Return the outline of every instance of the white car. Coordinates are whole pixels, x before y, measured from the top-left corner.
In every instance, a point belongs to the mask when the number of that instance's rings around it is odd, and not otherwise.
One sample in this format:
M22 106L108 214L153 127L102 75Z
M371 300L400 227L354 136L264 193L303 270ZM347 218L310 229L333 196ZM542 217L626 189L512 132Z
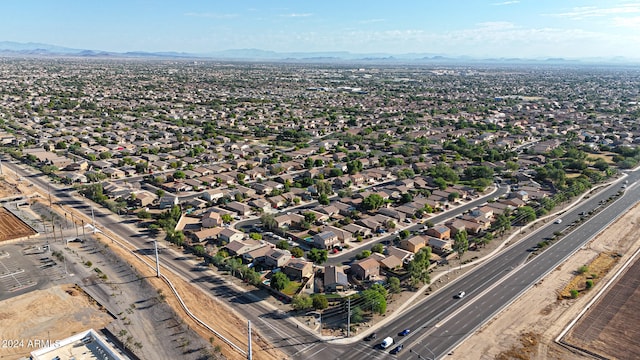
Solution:
M455 296L455 298L460 299L465 298L463 297L467 294L463 291L458 292Z
M562 223L562 219L557 219L556 221L555 219L555 224L559 224Z

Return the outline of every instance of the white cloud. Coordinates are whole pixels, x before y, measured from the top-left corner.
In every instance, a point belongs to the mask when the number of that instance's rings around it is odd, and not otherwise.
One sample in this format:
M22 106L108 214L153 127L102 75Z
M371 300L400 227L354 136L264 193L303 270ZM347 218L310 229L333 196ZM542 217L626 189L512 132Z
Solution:
M216 19L225 19L234 18L238 16L237 14L227 14L207 13L202 13L191 12L183 14L186 16L193 17L209 18Z
M482 30L498 31L512 29L516 28L516 27L513 23L505 21L494 21L492 22L485 22L477 23L476 25Z
M308 17L313 15L310 13L292 13L290 14L283 14L279 16L284 17L289 17L293 18L298 17Z
M612 19L614 26L619 27L634 29L640 30L640 16L637 16L633 17L616 17Z
M579 7L575 7L570 11L562 13L543 14L547 16L567 18L574 20L580 20L597 17L603 17L611 15L624 14L640 13L640 4L635 3L631 4L625 4L614 7L601 8L593 6Z
M383 19L368 19L366 20L362 20L358 22L361 24L366 24L377 23L384 22L387 20Z
M518 0L513 0L511 1L506 1L494 3L490 4L494 6L499 6L508 5L517 4L521 2Z

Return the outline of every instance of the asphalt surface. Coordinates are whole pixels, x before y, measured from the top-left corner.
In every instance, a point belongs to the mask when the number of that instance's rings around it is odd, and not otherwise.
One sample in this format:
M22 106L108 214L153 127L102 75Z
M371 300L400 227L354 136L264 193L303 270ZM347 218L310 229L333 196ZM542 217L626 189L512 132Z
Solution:
M431 295L378 330L378 341L387 336L393 336L397 343L385 350L378 349L376 343L362 341L351 344L319 341L314 333L298 327L285 316L263 302L257 293L235 288L209 272L203 274L184 256L176 256L170 252L163 252L161 261L181 276L218 297L226 298L241 315L247 317L272 345L288 354L294 359L329 359L442 358L479 327L520 295L628 209L639 201L640 193L634 183L640 178L640 172L634 171L628 176L629 186L622 197L610 203L605 200L621 191L621 182L608 188L593 196L574 208L558 216L563 222L559 224L552 222L536 231L444 288ZM96 221L118 235L143 249L151 249L148 237L134 232L101 210L95 209ZM71 197L68 190L52 190L62 203L72 206L90 216L90 206ZM564 236L545 249L534 254L528 250L544 239L553 236L554 232L561 232ZM487 200L479 199L444 215L448 218L472 208ZM47 182L38 177L23 174L43 189L47 190ZM331 259L334 264L348 261L352 254L342 254ZM580 212L587 212L598 209L578 225L571 225L581 218ZM399 343L404 344L404 350L398 355L388 354ZM409 336L399 337L398 333L406 328L413 329ZM463 289L467 295L462 299L455 299L454 295ZM445 218L435 217L429 220L435 223L442 222ZM409 230L419 230L422 225L415 225ZM390 240L390 236L380 238L379 242Z

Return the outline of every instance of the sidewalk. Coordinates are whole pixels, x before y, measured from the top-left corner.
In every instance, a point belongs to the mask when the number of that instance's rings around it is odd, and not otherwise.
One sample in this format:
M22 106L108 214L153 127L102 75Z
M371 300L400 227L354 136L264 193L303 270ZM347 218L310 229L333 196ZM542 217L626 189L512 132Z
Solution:
M331 251L328 255L329 258L336 257L343 255L346 253L350 253L362 248L371 246L375 243L382 239L389 237L396 237L393 233L385 233L380 236L364 240L361 242L350 241L346 244L349 248L335 254L331 254ZM489 199L494 193L498 191L498 187L494 186L490 192L483 196L465 203L461 203L446 210L442 212L436 214L433 216L441 216L454 211L458 208L465 205L470 202ZM398 232L412 227L420 223L410 223L412 224L407 224L408 226L400 228L395 228ZM425 218L423 223L429 221L429 218Z
M371 326L368 330L364 331L357 335L349 338L343 337L334 337L322 336L323 340L338 344L349 344L360 340L373 331L383 326L405 312L416 306L420 305L422 301L415 302L417 298L422 296L433 284L444 276L453 274L461 269L467 269L471 267L476 266L496 256L502 251L505 246L511 245L511 241L520 235L521 237L515 244L527 238L530 234L522 234L523 231L535 226L535 225L548 219L553 218L567 211L582 201L585 196L591 196L595 191L609 186L619 181L628 175L624 174L622 177L597 186L577 198L572 202L552 213L537 219L511 234L506 238L490 253L476 260L441 272L432 276L430 284L425 284L419 289L397 309L383 320ZM444 284L432 293L441 291L446 288L449 284ZM456 276L454 274L450 280L455 280Z

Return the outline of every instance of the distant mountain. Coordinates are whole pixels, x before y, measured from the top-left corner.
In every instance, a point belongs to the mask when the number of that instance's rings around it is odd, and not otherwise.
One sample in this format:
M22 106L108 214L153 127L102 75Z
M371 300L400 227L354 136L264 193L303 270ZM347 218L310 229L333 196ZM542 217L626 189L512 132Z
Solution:
M445 64L449 63L460 64L468 63L485 64L497 63L502 64L614 64L622 65L627 64L640 64L640 59L629 59L622 57L596 57L580 59L548 58L484 58L465 56L449 56L445 54L417 53L396 54L380 53L353 53L345 51L313 52L279 52L257 49L233 49L199 54L179 52L154 52L134 51L121 53L87 49L77 49L41 43L22 43L7 41L0 41L0 56L42 56L57 57L55 56L124 58L177 59L202 59L240 61L256 61L315 62L319 63L326 62L338 63L342 62L383 63L430 63Z

